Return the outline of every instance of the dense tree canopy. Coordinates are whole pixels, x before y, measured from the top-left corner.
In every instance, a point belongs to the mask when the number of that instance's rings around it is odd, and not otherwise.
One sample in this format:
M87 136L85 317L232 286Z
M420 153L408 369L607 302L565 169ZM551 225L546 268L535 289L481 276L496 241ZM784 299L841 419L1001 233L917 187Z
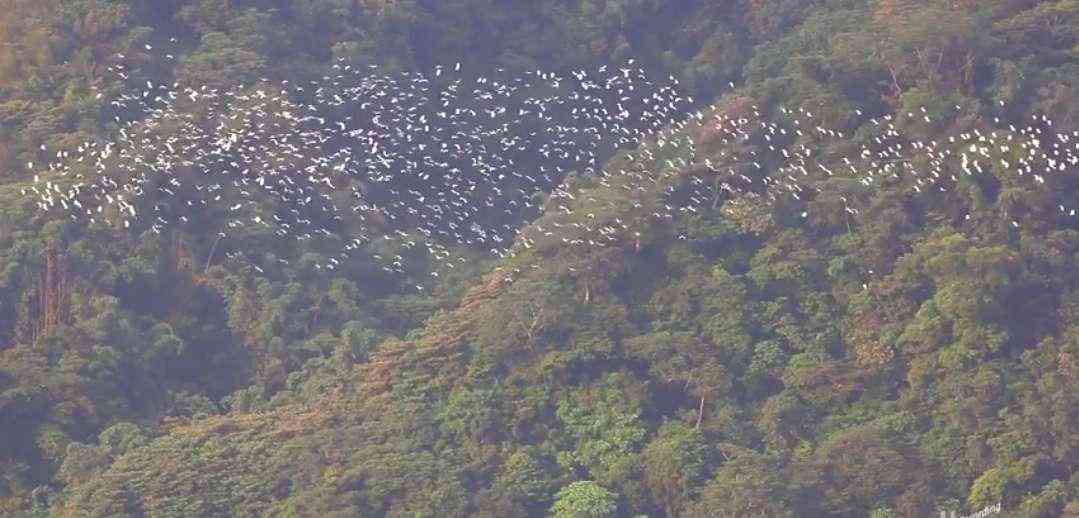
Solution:
M103 104L122 87L108 71L126 53L133 79L225 86L270 77L297 81L324 75L337 57L402 71L461 61L474 70L569 69L636 58L652 72L674 76L707 107L732 114L806 106L847 136L827 142L802 138L819 155L855 148L866 138L850 115L856 108L874 116L925 110L933 122L897 121L897 126L926 140L1049 113L1056 131L1079 130L1079 0L755 0L728 3L697 0L0 0L0 514L7 516L930 516L945 508L967 513L1001 502L1011 517L1079 516L1079 224L1057 218L1056 203L1079 204L1079 181L1060 181L1051 196L1027 190L1001 174L937 195L915 198L890 189L871 191L821 177L822 194L800 207L712 201L710 212L653 224L632 244L585 253L545 241L512 259L472 261L432 291L415 294L359 256L333 272L312 273L314 245L282 244L256 232L243 237L247 253L295 260L264 272L219 261L215 236L221 219L211 213L196 230L137 234L65 224L38 212L20 192L31 180L24 163L51 159L38 150L69 148L119 131ZM627 196L617 188L584 178L573 184L578 205ZM178 50L162 62L143 49L174 40ZM719 160L723 146L700 135L698 150ZM669 186L688 182L692 171L675 168ZM506 283L495 267L526 272ZM959 119L936 116L958 105L966 108ZM639 199L658 204L664 184ZM859 200L858 214L843 212L847 198Z

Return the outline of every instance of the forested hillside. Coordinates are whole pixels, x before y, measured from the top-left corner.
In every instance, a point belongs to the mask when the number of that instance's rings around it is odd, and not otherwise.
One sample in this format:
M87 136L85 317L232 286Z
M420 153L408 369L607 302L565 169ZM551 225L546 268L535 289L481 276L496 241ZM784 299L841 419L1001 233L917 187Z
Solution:
M936 517L942 509L968 514L1001 502L1004 517L1079 516L1079 230L1079 168L1068 162L1079 150L1079 0L0 0L0 516L730 516ZM164 231L85 226L40 210L25 193L38 183L32 164L68 159L56 151L113 139L124 129L108 102L123 91L116 64L132 81L243 89L262 81L301 83L335 75L338 62L399 73L454 66L476 75L616 66L632 59L654 77L676 79L704 121L745 121L735 142L705 123L676 124L665 135L696 143L660 152L623 149L602 165L606 171L663 171L646 189L583 173L566 179L564 200L543 199L544 212L521 231L537 237L506 258L462 245L455 253L470 258L426 290L412 288L436 266L422 261L404 276L379 268L377 242L331 270L313 268L323 251L317 244L252 231L221 241L225 216L208 211L196 224ZM933 189L831 175L882 135L898 156L961 136L996 147L980 172ZM716 196L677 217L648 218L675 193L693 190L715 163L745 172L750 183L787 189L781 198L760 187ZM606 247L571 246L551 234L560 205L596 227L637 220L635 238ZM820 158L819 169L790 173L765 156L781 140L766 122L809 112L820 128L783 126L783 145ZM1023 138L1062 172L1028 169L1021 179L997 164L1024 161ZM944 167L926 158L917 168Z

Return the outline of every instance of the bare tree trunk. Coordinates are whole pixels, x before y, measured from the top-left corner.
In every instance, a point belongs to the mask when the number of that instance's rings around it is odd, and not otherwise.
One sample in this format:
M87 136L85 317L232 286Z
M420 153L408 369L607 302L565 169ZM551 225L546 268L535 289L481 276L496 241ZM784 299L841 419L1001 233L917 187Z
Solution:
M204 269L204 276L208 271L209 267L217 246L222 237L219 233L217 238L214 242L212 246L206 261Z
M321 307L325 296L320 296L320 297L315 306L312 313L312 317L308 325L308 334L312 330L316 328L318 324L321 311Z
M897 74L894 66L889 66L889 70L893 83L895 93L893 94L897 97L902 93L902 89L899 83L897 78Z
M41 312L37 335L46 335L54 330L62 323L67 321L68 312L67 303L68 296L66 256L58 251L56 243L49 243L44 253L45 264L40 276L38 293L39 299L38 306Z
M703 418L705 399L704 397L701 397L699 407L699 411L697 420L696 425L696 429L699 430L702 422Z
M528 346L530 350L534 352L535 339L537 335L542 329L542 325L545 314L545 308L542 307L537 310L533 310L531 322L526 330L526 334L528 339Z

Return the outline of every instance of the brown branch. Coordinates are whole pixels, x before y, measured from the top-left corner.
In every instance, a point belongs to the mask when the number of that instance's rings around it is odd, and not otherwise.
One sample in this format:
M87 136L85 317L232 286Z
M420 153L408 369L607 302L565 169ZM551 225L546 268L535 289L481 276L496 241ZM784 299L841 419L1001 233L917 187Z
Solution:
M212 246L209 254L206 261L204 269L204 275L206 275L217 246L221 239L222 239L222 235L219 233L217 238L214 242Z
M893 84L896 98L902 94L902 89L898 81L896 70L894 66L889 66L889 70L891 77L893 80Z

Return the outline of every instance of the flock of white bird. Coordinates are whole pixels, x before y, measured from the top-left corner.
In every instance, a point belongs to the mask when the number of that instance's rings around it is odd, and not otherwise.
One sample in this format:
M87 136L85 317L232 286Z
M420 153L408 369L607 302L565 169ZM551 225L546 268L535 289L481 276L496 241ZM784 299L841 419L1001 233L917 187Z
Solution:
M426 250L433 279L468 260L453 251L477 250L505 258L546 239L564 246L601 247L635 241L646 224L717 209L721 202L790 203L806 218L805 204L842 177L857 183L840 197L848 214L857 215L856 192L888 187L919 195L947 191L966 179L993 176L1002 185L1042 190L1079 165L1079 132L1054 132L1050 118L1038 115L1020 127L995 120L990 129L974 129L944 139L926 141L903 134L904 124L936 124L927 110L875 117L852 113L863 125L857 151L827 151L845 135L824 126L810 110L781 108L771 121L753 107L737 117L701 106L679 91L676 79L654 84L634 61L561 75L540 70L509 78L503 72L466 78L459 64L435 67L432 73L381 73L378 68L336 63L332 75L301 83L264 80L223 90L207 87L134 82L121 57L109 69L128 83L128 90L109 102L120 136L109 142L89 141L72 150L40 150L47 165L27 164L34 181L25 191L43 211L60 211L74 221L159 233L169 226L201 225L224 220L217 239L255 231L303 240L318 239L341 246L313 267L333 271L351 253L363 249L388 272L404 273L409 250ZM575 190L571 175L624 193L598 200L594 191ZM1060 216L1075 217L1075 201L1060 200Z

